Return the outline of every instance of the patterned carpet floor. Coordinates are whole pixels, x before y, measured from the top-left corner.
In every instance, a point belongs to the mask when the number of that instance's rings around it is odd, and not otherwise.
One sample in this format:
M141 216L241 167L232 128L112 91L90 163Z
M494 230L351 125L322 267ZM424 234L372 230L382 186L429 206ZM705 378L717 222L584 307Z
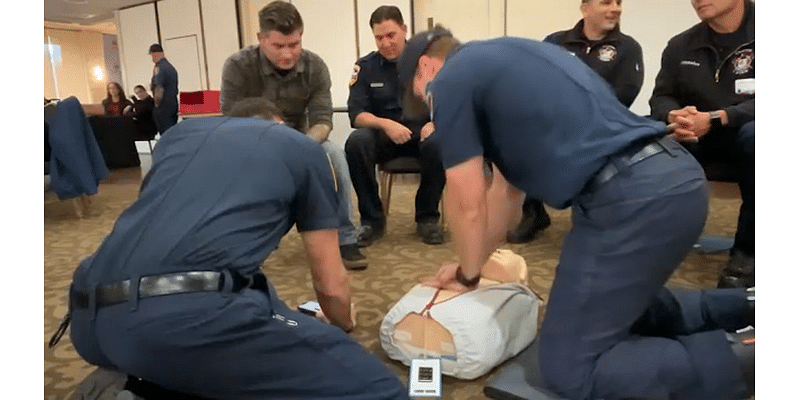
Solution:
M67 291L73 271L79 262L92 253L111 229L117 216L134 201L143 175L150 162L145 154L141 168L113 170L111 176L101 183L98 194L93 197L88 216L78 220L70 203L59 201L52 191L45 190L44 221L44 399L67 399L83 379L96 369L78 356L66 335L54 349L47 348L47 342L65 314L67 306ZM440 264L454 257L448 244L432 246L422 243L416 235L413 220L413 204L417 184L414 176L407 176L395 182L385 237L364 251L370 263L368 269L350 273L352 295L358 311L358 327L351 336L387 365L405 385L409 370L401 363L388 359L379 343L378 329L383 317L395 302L416 284L435 272ZM291 307L314 298L300 236L293 229L282 241L278 250L273 253L264 264L263 269L284 301ZM547 298L559 257L561 244L570 226L570 211L549 209L553 224L528 245L504 244L504 248L512 249L527 260L530 287ZM726 253L701 254L693 251L671 278L670 284L685 287L713 287L727 259ZM712 183L710 210L705 232L714 235L733 236L740 202L734 185ZM443 379L443 399L484 399L482 389L493 372L469 382L447 377Z

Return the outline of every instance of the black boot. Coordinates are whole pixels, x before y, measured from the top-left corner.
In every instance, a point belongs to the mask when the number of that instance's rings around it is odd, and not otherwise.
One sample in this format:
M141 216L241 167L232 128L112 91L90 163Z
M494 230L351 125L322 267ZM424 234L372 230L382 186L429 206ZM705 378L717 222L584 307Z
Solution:
M726 333L727 338L738 361L739 366L742 372L742 376L746 386L746 393L742 398L748 398L754 395L755 389L755 336L753 327L748 327L732 333Z
M510 243L524 243L532 241L538 232L545 229L551 225L551 220L544 207L542 202L538 200L526 199L523 209L523 217L517 228L507 233L507 241Z
M755 286L754 257L745 254L739 250L733 250L727 265L718 283L719 288L751 287Z

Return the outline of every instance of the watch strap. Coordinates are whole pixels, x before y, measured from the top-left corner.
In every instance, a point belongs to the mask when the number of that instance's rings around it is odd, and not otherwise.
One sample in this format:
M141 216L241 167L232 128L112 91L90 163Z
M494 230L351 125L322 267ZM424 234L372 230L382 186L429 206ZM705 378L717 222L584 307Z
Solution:
M723 126L722 125L721 115L719 111L711 111L707 113L709 113L711 126L712 129L717 129Z
M469 288L473 288L478 285L481 277L480 274L477 275L471 279L467 279L462 270L460 264L457 268L455 276L457 282L464 286Z

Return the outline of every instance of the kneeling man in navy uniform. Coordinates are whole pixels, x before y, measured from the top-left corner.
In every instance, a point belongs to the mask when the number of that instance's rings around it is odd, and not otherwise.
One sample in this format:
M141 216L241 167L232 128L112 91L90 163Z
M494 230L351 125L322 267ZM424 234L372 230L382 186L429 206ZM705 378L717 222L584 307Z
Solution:
M408 394L396 377L379 361L346 334L354 328L348 277L337 246L337 198L330 163L321 145L293 128L259 118L209 118L184 121L171 128L154 149L152 170L145 177L138 199L120 215L112 230L94 254L82 261L74 273L70 291L71 339L78 353L91 364L137 377L169 390L214 399L312 398L319 399L404 399ZM320 306L331 325L289 309L278 297L260 267L285 234L296 224L307 252L313 285ZM270 118L270 110L250 114Z

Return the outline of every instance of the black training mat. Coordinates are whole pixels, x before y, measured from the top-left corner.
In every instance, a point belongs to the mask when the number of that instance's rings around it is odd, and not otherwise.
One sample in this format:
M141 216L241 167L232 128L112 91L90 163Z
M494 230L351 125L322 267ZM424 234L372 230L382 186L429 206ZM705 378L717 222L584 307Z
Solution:
M538 366L537 342L535 341L516 356L508 361L488 380L483 392L488 398L499 400L564 400L544 388Z

